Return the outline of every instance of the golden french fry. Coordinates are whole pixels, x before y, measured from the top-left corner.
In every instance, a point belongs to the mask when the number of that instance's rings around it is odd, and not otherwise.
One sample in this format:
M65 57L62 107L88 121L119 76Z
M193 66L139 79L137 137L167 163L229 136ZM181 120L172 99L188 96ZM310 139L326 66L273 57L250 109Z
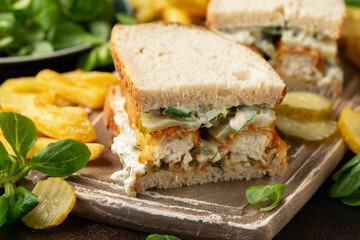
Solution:
M354 39L348 38L350 39L346 39L346 49L345 51L348 58L359 67L360 67L360 39Z
M102 153L104 149L104 145L97 143L88 143L86 144L89 149L91 153L91 157L90 157L89 161L95 160L95 159L99 158Z
M169 0L169 2L175 6L184 10L191 15L195 16L204 17L206 16L207 6L207 0Z
M6 80L1 86L3 88L19 93L36 93L47 90L46 89L40 86L39 86L35 80L35 77L22 77L18 78L14 78Z
M360 8L358 7L347 7L346 13L347 17L346 16L346 21L350 20L354 20L355 21L360 22Z
M45 87L49 89L57 94L61 97L71 102L83 105L95 109L100 108L104 105L105 97L107 92L107 88L103 86L98 86L90 84L83 82L79 82L75 83L66 77L54 71L46 69L38 73L36 77L37 82L40 86Z
M26 158L29 159L36 153L40 151L46 147L46 146L59 140L50 138L42 137L38 137L34 145L29 151L27 154ZM91 153L91 155L89 161L91 161L97 159L102 153L104 149L104 145L97 143L86 143L86 145L89 149ZM2 143L9 154L15 155L11 146L6 140L4 136L0 136L0 142Z
M360 30L359 25L360 23L358 21L350 20L346 20L345 24L344 25L342 35L347 38L360 38Z
M58 139L64 139L68 138L77 140L83 142L93 142L96 138L96 134L93 126L87 117L79 116L79 110L76 114L68 109L63 109L49 103L36 94L23 94L8 92L3 93L2 89L0 89L0 100L1 108L5 111L15 112L26 116L33 120L39 132L47 136Z
M99 71L86 72L82 70L78 69L78 70L70 72L64 73L63 75L75 83L79 82L83 82L92 84L100 86L104 86L108 87L112 85L118 85L120 84L119 80L114 74L106 72L97 72Z
M182 23L189 24L191 23L191 19L188 13L182 9L171 6L168 6L163 9L161 16L164 20L172 22L178 22Z
M88 116L87 112L83 109L79 107L68 106L66 107L62 107L60 108L76 115L86 118L88 118Z

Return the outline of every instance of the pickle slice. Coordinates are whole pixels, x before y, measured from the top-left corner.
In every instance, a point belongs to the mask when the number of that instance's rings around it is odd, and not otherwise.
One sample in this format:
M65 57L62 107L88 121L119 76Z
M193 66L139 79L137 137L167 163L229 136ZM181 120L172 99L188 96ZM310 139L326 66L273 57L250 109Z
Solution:
M231 128L234 133L237 133L247 124L256 116L258 112L254 109L247 107L242 107L242 108L238 110L235 114L235 116L231 118L229 124Z
M295 118L303 120L321 120L330 119L332 115L332 105L331 100L321 95L309 92L290 92L286 94L286 95L283 101L279 106L277 111L279 115Z
M218 143L222 143L232 132L232 128L230 127L229 120L227 119L225 119L218 124L217 125L207 129L210 136L214 138Z
M360 154L360 112L358 112L354 111L349 108L345 108L341 113L338 123L338 126L342 136L344 140L348 145L351 150L356 154Z
M196 129L200 127L200 124L197 122L183 120L165 116L164 115L149 113L144 113L144 112L140 114L138 122L140 132L144 133L142 134L146 134L149 132L155 131L159 131L173 126L181 126Z
M45 229L57 226L61 224L66 218L73 208L76 201L76 197L73 188L65 181L59 178L48 178L47 180L41 181L37 183L32 192L33 193L38 196L39 205L30 212L24 217L22 219L26 226L36 229Z
M276 120L275 124L278 130L284 134L291 137L310 142L325 142L332 139L336 136L337 130L337 122L332 120L320 121L302 121L294 119L281 116L278 116L277 120Z

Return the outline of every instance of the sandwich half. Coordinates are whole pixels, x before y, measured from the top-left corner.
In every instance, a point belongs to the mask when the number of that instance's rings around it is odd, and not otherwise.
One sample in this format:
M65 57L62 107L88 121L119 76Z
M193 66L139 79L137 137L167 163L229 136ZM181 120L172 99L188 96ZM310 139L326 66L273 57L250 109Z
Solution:
M120 78L120 86L111 88L106 99L105 110L105 123L110 126L114 137L111 150L120 157L123 169L113 174L111 178L123 181L127 194L131 196L150 188L158 188L163 189L221 181L256 178L266 175L273 176L284 174L288 166L286 154L288 147L274 131L275 109L285 96L287 88L278 75L264 59L247 48L208 30L196 26L171 23L158 22L137 25L116 25L113 29L111 39L111 48L115 66Z
M213 30L237 42L245 44L254 49L266 58L285 81L289 91L297 90L314 92L324 95L333 99L339 97L342 91L343 73L337 58L337 40L340 36L345 16L344 0L279 0L275 1L265 0L211 0L207 13L207 25Z

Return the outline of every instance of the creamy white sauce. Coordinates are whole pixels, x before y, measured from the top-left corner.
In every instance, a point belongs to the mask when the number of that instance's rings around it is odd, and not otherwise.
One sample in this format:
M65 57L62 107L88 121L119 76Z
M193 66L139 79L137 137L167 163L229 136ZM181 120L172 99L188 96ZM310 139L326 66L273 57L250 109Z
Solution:
M337 45L336 41L329 38L320 33L316 33L297 29L282 29L281 42L288 46L293 47L299 46L315 50L319 52L324 56L328 58L334 58L337 53ZM253 45L255 46L269 56L271 57L275 56L276 48L261 32L262 28L234 28L232 29L221 29L217 32L226 37L230 38L235 41L241 43L248 45Z
M145 164L139 163L139 157L141 153L141 149L137 148L135 143L136 143L135 133L130 126L127 113L126 113L124 108L125 102L125 97L120 96L115 98L112 104L114 105L115 113L114 121L121 128L121 132L118 136L113 139L113 143L111 147L112 152L118 155L123 165L123 169L112 174L111 178L115 180L119 180L123 182L126 192L130 195L134 195L134 189L136 177L136 173L139 172L145 175Z
M342 82L343 82L344 76L343 72L339 67L335 66L336 67L329 67L326 72L326 74L321 80L317 82L318 86L328 85L333 81L341 80L339 81Z
M220 30L217 32L224 36L232 39L238 42L248 45L253 45L258 37L253 34L250 30L244 29L238 29L234 30L230 29L225 29L227 30Z
M249 109L238 111L236 112L234 117L231 118L229 122L231 128L237 132L239 131L247 124L252 120L257 113L254 109L250 108L247 108Z
M281 41L286 45L292 47L300 46L315 50L319 52L324 56L328 58L333 58L336 56L337 52L337 45L336 41L328 38L322 37L314 37L314 33L306 31L294 30L295 29L290 29L288 30L284 30L282 34Z

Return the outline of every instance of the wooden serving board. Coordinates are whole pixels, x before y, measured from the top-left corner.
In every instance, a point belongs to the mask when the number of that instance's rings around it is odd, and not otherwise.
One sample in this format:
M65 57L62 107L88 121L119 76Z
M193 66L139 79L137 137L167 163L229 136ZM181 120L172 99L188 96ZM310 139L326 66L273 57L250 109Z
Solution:
M77 197L77 203L72 213L79 216L101 222L154 233L169 233L183 238L216 239L270 239L276 235L305 204L334 169L348 149L340 137L330 143L317 146L300 145L285 139L292 147L288 152L289 168L284 176L272 179L267 177L262 179L247 181L236 181L193 186L167 190L149 190L135 198L127 197L121 184L109 178L112 173L121 169L122 167L118 157L110 152L109 148L112 142L111 134L104 126L101 112L94 112L90 117L95 126L97 133L97 141L105 145L106 149L101 158L90 163L77 174L65 179L74 187ZM260 206L248 204L245 196L246 188L255 185L273 183L287 183L287 189L278 206L270 212L259 212ZM359 71L350 66L346 66L345 86L343 98L334 103L334 117L337 119L341 110L347 106L359 110L360 102L360 76ZM31 188L38 181L44 179L45 175L32 171L21 183Z

